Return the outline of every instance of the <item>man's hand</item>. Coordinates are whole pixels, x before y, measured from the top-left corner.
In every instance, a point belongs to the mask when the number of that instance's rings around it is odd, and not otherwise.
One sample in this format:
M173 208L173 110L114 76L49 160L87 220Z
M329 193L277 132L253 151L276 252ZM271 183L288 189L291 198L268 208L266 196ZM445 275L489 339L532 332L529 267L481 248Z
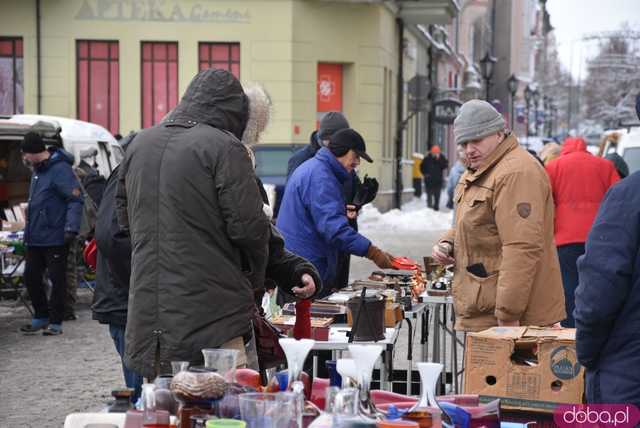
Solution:
M358 215L358 211L356 206L352 204L347 204L346 207L346 214L348 219L351 220L355 219Z
M315 294L316 290L316 285L312 277L308 274L302 274L301 281L303 285L302 287L293 287L292 290L295 296L301 299L307 299L311 297Z
M374 245L370 245L369 249L368 249L366 257L374 262L379 268L384 269L396 269L392 263L393 256L383 251Z
M432 250L432 258L437 262L443 265L450 265L455 263L455 259L452 256L453 250L452 245L446 242L442 242L435 245Z
M499 319L498 320L498 326L511 327L515 327L520 326L520 324L519 320L511 321L503 321Z

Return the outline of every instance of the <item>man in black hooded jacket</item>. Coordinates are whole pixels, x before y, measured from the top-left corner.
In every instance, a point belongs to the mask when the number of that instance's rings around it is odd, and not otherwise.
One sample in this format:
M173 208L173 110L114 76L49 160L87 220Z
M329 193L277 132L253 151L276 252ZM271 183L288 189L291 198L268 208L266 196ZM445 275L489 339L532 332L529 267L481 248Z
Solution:
M171 371L170 362L176 360L202 363L201 349L219 347L239 350L238 366L246 363L244 343L251 335L251 320L254 304L254 288L263 287L268 265L274 275L281 275L280 284L300 298L309 298L315 293L317 272L308 264L284 255L277 263L269 264L270 244L278 238L263 210L263 205L248 152L240 141L247 122L248 101L238 80L229 71L209 69L197 73L174 111L160 124L140 132L129 146L121 166L116 200L120 227L130 233L132 245L132 264L125 344L125 365L148 378Z

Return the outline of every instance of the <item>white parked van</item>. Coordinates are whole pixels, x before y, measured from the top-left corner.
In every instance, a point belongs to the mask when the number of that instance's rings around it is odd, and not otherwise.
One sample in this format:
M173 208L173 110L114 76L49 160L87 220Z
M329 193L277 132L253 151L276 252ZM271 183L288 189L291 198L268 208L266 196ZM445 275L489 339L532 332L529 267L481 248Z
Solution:
M14 115L10 116L0 116L0 205L9 206L26 200L28 196L28 189L31 173L22 163L20 148L20 144L26 133L33 130L41 133L47 145L55 145L62 141L63 148L74 156L76 166L82 160L95 167L103 177L108 178L112 171L123 158L124 152L113 136L104 128L98 125L73 119L42 115Z

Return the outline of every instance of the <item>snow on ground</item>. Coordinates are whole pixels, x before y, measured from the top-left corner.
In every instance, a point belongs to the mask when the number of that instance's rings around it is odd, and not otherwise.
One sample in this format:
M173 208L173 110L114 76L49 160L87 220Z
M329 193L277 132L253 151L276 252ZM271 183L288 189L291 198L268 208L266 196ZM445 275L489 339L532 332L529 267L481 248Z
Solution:
M403 205L401 210L395 209L382 213L371 204L364 206L358 218L359 229L366 235L366 230L371 228L378 230L415 231L417 232L422 231L445 230L450 228L452 223L452 212L446 208L442 209L444 205L443 200L446 200L446 194L441 199L441 211L435 211L426 207L424 196L420 199L414 198L409 202Z

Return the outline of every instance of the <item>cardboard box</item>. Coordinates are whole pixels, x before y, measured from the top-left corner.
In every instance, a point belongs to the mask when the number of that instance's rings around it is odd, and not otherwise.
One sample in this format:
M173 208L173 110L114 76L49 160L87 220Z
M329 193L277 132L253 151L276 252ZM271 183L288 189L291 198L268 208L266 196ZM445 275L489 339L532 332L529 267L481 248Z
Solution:
M393 328L400 322L404 319L404 312L400 304L394 303L388 304L387 303L385 307L384 322L384 328ZM351 311L347 309L347 324L351 327L353 323L353 319Z
M483 402L500 397L503 408L512 409L552 412L558 403L583 403L584 369L577 360L575 345L575 329L558 329L531 327L495 327L481 332L468 334L466 340L464 394L479 394Z

